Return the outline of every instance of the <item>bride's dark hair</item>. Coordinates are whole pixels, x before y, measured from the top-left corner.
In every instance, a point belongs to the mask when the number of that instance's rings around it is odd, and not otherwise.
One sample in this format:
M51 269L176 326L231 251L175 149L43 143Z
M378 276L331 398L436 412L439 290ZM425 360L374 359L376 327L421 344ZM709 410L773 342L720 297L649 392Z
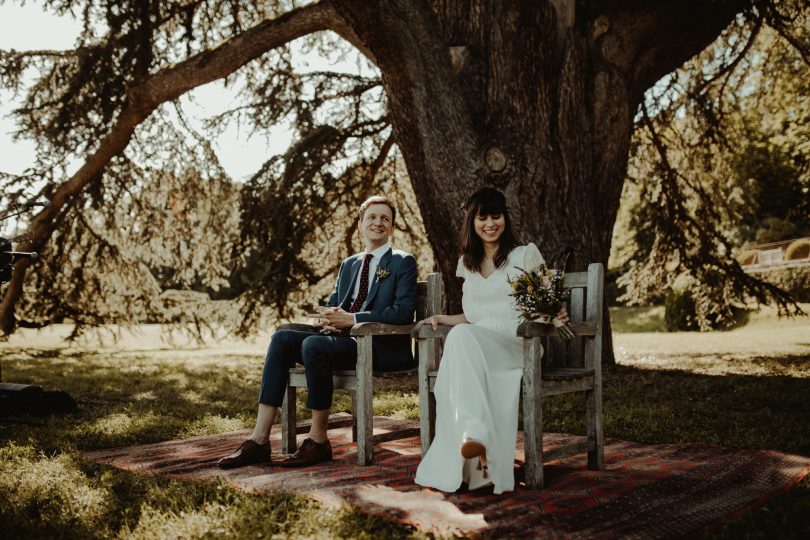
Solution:
M504 230L499 239L499 247L494 258L495 268L500 268L507 261L509 253L519 244L514 235L506 201L504 194L495 188L485 187L473 193L462 206L466 211L465 219L460 236L460 241L463 264L469 271L480 272L484 254L483 240L475 233L475 216L498 215L503 215L505 224Z

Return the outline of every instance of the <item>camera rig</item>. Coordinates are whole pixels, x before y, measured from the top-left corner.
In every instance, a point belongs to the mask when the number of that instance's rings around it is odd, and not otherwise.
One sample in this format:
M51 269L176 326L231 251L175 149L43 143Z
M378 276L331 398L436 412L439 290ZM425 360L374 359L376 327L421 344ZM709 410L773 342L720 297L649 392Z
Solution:
M77 405L74 399L64 391L45 391L41 386L32 384L21 384L0 382L0 417L12 414L34 414L38 415L74 411ZM13 275L14 265L17 261L25 259L36 261L39 257L36 252L20 252L12 250L12 241L6 238L0 237L0 284L10 281ZM16 216L37 206L47 207L50 203L31 203L23 205L15 205L4 215L0 215L0 223L8 218Z

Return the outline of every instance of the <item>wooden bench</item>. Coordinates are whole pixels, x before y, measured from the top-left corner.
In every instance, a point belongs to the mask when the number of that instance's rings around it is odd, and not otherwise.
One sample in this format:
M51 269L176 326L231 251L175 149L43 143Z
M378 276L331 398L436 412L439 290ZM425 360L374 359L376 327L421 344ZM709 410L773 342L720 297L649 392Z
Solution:
M357 442L358 464L363 465L370 465L373 459L373 444L395 439L418 435L418 429L402 430L373 436L373 382L375 378L411 375L415 370L396 372L373 371L372 358L372 336L395 335L410 335L415 323L403 325L391 325L379 323L358 323L351 328L350 335L357 339L357 369L353 371L337 371L333 373L333 388L352 391L352 412L353 440ZM296 438L297 427L296 410L296 388L307 386L305 368L295 367L289 370L289 381L281 409L282 443L283 452L292 453L297 449ZM431 315L441 313L443 296L441 274L430 274L426 281L419 281L416 314L417 321ZM278 330L312 330L311 325L293 323L279 326ZM335 423L330 423L329 427L339 427ZM347 425L344 420L339 425Z
M571 326L577 336L567 345L558 339L554 326L531 322L522 323L516 332L524 341L524 364L522 385L525 456L525 475L527 488L543 488L543 463L586 451L589 470L600 470L604 468L604 441L602 417L602 386L601 363L604 269L601 263L590 264L587 272L571 273L565 275L564 286L571 289L571 299L567 307L571 318ZM420 428L422 456L426 453L435 435L435 400L433 392L440 362L442 345L451 328L442 324L435 330L426 325L419 325L412 330L419 352L418 375L420 407ZM572 392L583 392L586 400L587 438L585 442L565 446L543 455L543 424L542 401L544 396L557 395Z

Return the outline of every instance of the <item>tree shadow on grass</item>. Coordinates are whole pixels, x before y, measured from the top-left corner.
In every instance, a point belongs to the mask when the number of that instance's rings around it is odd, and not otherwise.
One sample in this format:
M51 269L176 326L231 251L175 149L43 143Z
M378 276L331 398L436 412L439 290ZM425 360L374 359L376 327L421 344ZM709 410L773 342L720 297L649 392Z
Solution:
M810 429L807 420L810 415L810 378L767 375L708 375L676 370L646 369L624 366L612 366L604 370L603 397L605 436L649 444L691 442L701 442L748 449L769 449L806 455L810 454ZM585 407L582 395L563 395L544 398L544 427L546 431L585 434ZM807 356L788 360L792 362L810 362Z

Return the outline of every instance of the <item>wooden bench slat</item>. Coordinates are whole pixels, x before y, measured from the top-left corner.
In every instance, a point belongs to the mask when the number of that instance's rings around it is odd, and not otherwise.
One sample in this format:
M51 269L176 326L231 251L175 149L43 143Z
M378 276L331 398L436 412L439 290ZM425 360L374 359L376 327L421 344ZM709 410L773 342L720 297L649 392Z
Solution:
M555 337L558 335L557 330L552 324L545 324L534 322L523 322L518 326L517 335L521 337L542 337L546 336ZM576 323L572 323L570 327L577 337L591 337L596 335L597 327L596 323L591 321Z
M586 438L586 440L565 445L543 453L543 459L544 463L557 460L566 457L586 452L588 449L588 443Z
M395 325L380 323L358 323L351 327L350 334L352 336L361 336L370 335L374 336L397 335L409 335L414 327L414 323L402 325Z
M541 392L543 396L557 395L566 393L577 392L582 392L593 389L594 385L594 376L591 374L583 377L572 379L547 379L543 378L542 383L542 390Z
M542 370L541 375L544 380L570 380L584 377L595 373L593 369L575 368L554 368L556 369Z
M564 288L582 288L587 286L588 280L588 272L577 272L575 273L568 273L564 276L563 283Z
M416 324L411 333L412 337L419 339L438 338L445 339L452 328L452 326L446 325L437 325L437 329L433 330L431 325L427 324Z

